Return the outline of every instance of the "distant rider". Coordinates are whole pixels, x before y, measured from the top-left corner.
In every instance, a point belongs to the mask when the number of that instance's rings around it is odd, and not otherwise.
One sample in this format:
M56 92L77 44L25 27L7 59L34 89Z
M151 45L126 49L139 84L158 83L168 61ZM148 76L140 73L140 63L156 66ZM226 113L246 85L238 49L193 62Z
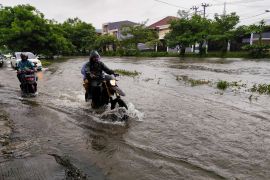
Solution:
M96 81L99 82L103 80L105 75L104 76L104 72L110 75L115 73L114 72L114 71L108 68L104 63L100 61L100 56L98 52L96 51L91 51L89 59L89 62L86 63L84 69L82 69L82 74L84 74L84 83L86 83L86 89L87 89L91 90L88 92L87 90L88 96L88 98L91 99L92 97L92 88L91 86L89 87L90 82Z
M22 53L21 52L20 58L21 56L21 62L20 60L17 66L17 76L20 82L21 83L22 83L25 75L25 72L32 70L32 71L36 71L35 68L34 64L30 61L28 60L28 56L26 54Z

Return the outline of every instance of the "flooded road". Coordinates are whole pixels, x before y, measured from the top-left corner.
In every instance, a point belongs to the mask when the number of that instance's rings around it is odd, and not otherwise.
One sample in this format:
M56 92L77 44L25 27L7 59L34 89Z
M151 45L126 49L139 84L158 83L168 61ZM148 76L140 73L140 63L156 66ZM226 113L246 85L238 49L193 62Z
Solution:
M118 85L128 95L123 99L128 103L129 109L127 113L130 117L128 123L118 122L113 123L99 117L103 115L92 110L89 103L84 102L84 94L80 69L87 58L73 58L61 63L55 63L39 75L38 89L39 95L35 98L27 99L21 98L17 79L15 71L8 67L0 68L0 108L7 112L14 125L14 131L11 137L10 158L0 156L0 162L4 163L9 159L28 159L40 157L39 163L46 162L44 156L57 157L65 157L89 179L207 179L270 179L270 133L270 99L268 95L261 95L248 91L255 83L270 83L270 62L264 61L253 61L234 59L194 59L180 60L176 58L102 58L106 65L113 69L122 69L141 72L139 76L133 78L125 76L119 77ZM245 88L229 88L223 91L217 89L216 84L219 80L236 81L245 84ZM191 79L208 81L211 83L198 86L193 86L178 77L185 77ZM57 166L58 170L55 177L66 173Z

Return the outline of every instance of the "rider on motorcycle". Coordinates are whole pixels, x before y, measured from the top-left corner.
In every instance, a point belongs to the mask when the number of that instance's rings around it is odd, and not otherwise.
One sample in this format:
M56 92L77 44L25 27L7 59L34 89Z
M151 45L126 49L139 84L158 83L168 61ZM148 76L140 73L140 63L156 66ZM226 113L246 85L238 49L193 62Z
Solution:
M32 62L28 60L28 56L26 54L22 53L21 54L21 62L20 60L17 66L17 76L20 82L22 84L24 79L25 73L25 72L30 71L35 71L35 67L33 63ZM36 83L35 86L36 88ZM22 87L21 85L19 86Z
M105 72L110 75L115 73L114 72L114 71L108 68L104 63L100 61L100 56L97 51L91 51L89 59L89 62L86 63L82 70L82 74L85 74L85 78L84 83L87 84L85 88L91 90L88 92L88 98L91 99L92 97L92 93L93 87L91 86L92 82L96 81L97 82L101 82L104 78L104 72ZM88 82L89 81L91 82Z

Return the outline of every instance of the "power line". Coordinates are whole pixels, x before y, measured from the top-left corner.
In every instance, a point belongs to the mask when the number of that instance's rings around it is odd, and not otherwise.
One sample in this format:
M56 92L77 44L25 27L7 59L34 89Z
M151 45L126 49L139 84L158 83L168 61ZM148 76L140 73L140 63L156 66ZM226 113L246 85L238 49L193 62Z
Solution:
M266 12L262 13L252 16L246 18L240 19L240 21L249 19L263 15L268 13L269 12Z
M154 1L165 4L170 6L184 9L189 10L188 8L179 6L177 5L166 2L159 0L154 0Z
M265 1L263 0L253 0L255 1L250 0L246 0L244 1L240 0L240 1L231 2L227 2L228 5L237 5L235 4L239 5L237 4L250 3L254 3L260 1ZM216 4L212 4L212 6L222 6L225 4L223 3L218 3Z

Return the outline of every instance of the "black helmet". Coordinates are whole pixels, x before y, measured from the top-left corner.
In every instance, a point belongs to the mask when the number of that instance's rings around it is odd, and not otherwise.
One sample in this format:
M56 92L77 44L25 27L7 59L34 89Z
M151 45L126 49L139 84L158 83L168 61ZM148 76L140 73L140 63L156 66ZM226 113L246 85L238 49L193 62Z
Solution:
M22 60L27 60L28 59L28 55L24 53L20 53L22 54L20 56Z
M92 60L94 58L98 60L100 59L100 57L99 53L95 50L94 50L90 52L90 55L89 60Z

